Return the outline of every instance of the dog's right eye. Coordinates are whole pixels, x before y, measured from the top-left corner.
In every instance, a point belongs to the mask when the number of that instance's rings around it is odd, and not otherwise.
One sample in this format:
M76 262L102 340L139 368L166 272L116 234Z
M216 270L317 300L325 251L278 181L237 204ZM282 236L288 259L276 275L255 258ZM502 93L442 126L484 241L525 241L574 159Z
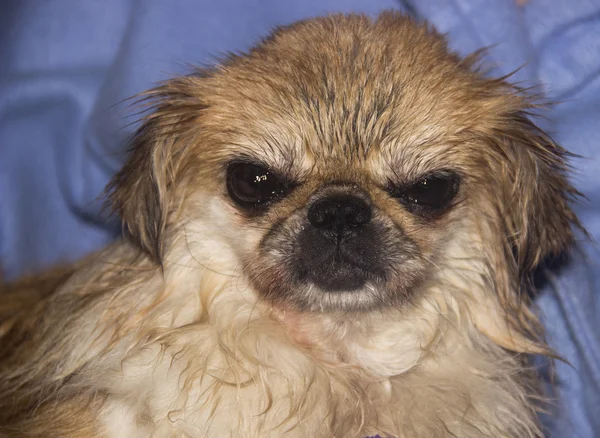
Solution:
M258 208L266 205L270 202L285 195L290 190L290 185L282 181L271 171L267 168L253 163L231 163L227 169L227 189L230 197L240 206L246 208Z

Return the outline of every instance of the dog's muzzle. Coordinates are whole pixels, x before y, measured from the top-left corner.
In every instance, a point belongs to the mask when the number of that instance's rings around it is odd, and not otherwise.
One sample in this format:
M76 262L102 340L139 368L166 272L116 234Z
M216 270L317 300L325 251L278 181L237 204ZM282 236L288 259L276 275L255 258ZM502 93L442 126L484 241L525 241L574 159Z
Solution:
M299 237L300 251L300 259L299 280L312 283L325 291L350 291L362 288L369 279L381 276L380 261L377 253L378 241L372 221L373 210L368 201L357 195L345 193L333 193L315 200L310 206L307 213L307 225Z

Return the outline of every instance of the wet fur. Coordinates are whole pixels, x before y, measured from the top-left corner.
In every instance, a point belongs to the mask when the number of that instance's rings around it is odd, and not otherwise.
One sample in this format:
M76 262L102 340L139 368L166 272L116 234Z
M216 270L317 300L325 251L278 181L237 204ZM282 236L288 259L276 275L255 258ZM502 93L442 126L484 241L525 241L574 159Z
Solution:
M527 299L532 270L546 257L568 249L578 222L568 205L577 194L567 179L566 152L532 124L527 114L537 108L526 93L503 80L486 79L477 68L477 56L463 60L448 51L444 39L432 30L389 12L374 20L359 16L334 16L303 22L278 30L246 55L231 56L218 67L169 81L146 94L145 101L152 110L135 136L130 158L108 188L111 206L123 217L127 238L75 265L3 287L0 309L0 436L15 437L219 437L223 436L358 437L377 434L399 437L535 437L541 434L535 415L540 406L537 376L527 365L528 353L549 353ZM348 311L334 302L327 308L293 306L293 290L269 294L285 279L285 273L257 249L273 226L305 206L314 192L331 179L359 183L389 223L399 224L421 254L414 267L423 273L400 299L377 295L365 311ZM306 183L261 218L248 218L229 203L224 190L223 163L240 155L258 158ZM436 221L418 221L382 190L390 171L407 180L449 163L464 175L457 206ZM270 245L286 244L282 235Z

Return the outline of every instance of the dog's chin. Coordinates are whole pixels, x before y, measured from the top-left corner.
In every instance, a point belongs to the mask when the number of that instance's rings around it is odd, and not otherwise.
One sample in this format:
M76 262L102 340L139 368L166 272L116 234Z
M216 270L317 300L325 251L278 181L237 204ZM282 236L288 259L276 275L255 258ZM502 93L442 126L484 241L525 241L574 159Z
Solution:
M310 284L298 287L295 294L291 300L297 309L312 312L365 312L381 308L391 307L401 303L399 297L405 294L400 294L392 293L375 282L368 281L358 288L346 289L340 288L336 290L326 289L314 284Z
M404 277L404 281L399 284L391 282L382 277L363 271L357 278L356 273L351 277L356 280L348 284L344 278L345 270L338 271L340 282L335 282L333 277L327 280L321 279L317 280L312 279L303 272L301 281L297 275L281 275L281 270L270 270L270 275L255 277L252 282L255 289L264 301L268 302L277 307L291 309L302 312L363 312L400 306L412 296L421 283L421 277L417 275L409 275ZM268 277L270 281L261 281Z

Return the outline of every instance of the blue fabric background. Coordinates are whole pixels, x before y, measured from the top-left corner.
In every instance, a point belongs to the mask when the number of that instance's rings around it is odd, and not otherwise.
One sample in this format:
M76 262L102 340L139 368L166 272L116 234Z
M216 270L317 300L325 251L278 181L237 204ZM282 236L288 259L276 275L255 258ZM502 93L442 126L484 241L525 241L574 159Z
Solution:
M498 76L525 65L512 79L541 86L548 99L563 102L550 112L543 126L566 148L585 157L575 161L577 187L590 199L577 209L592 237L600 237L600 163L598 159L600 132L600 0L529 0L521 7L514 1L452 0L221 0L216 2L197 0L1 0L0 5L0 265L7 279L60 261L73 260L111 241L119 228L104 223L97 198L107 181L123 162L125 144L132 130L126 106L118 102L150 87L155 82L186 70L185 64L206 64L225 51L246 49L274 26L329 12L364 12L372 14L387 8L401 9L419 18L425 18L450 37L451 46L463 54L494 44L487 59ZM597 251L592 243L582 242L582 254L550 282L538 302L553 346L572 363L558 363L558 381L561 394L559 415L547 420L554 437L600 437L600 325L596 317L600 309L600 275L597 266Z

